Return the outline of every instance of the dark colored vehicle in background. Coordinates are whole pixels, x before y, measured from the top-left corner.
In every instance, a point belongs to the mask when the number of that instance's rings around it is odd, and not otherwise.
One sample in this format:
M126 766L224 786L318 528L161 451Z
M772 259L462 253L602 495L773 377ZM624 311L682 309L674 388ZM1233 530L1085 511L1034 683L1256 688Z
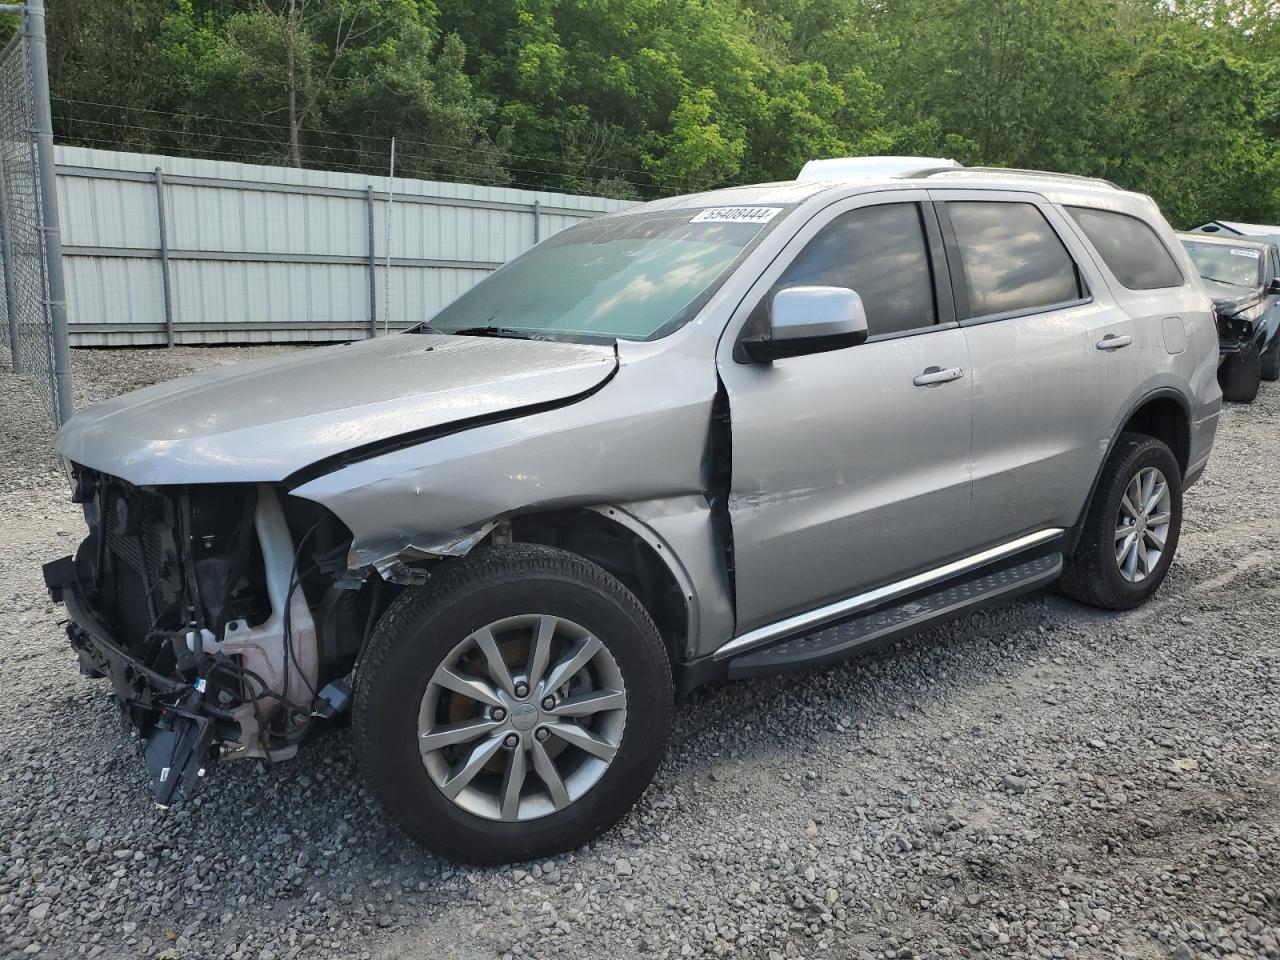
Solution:
M1280 380L1280 252L1274 242L1237 236L1215 236L1198 233L1184 233L1179 236L1202 278L1213 301L1220 345L1219 379L1225 400L1241 403L1253 402L1258 392L1261 380Z

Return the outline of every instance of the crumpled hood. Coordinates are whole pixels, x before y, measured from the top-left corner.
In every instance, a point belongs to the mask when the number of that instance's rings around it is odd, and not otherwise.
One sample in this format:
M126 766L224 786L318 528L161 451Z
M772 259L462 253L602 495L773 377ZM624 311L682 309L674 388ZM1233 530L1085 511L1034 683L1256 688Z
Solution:
M1262 301L1263 297L1262 288L1244 287L1208 280L1204 280L1204 286L1213 302L1215 310L1222 316L1232 316Z
M370 444L471 419L518 412L532 406L568 400L601 385L616 369L613 347L484 337L403 334L318 349L217 369L143 389L102 402L73 417L58 434L57 447L62 457L141 485L238 482L275 482L315 462Z

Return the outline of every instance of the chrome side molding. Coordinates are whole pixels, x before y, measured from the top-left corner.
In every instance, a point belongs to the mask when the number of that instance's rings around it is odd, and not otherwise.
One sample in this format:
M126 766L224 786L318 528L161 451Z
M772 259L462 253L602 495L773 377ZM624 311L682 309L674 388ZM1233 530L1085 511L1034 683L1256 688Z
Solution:
M1058 538L1065 533L1065 528L1047 528L970 556L896 582L748 631L723 644L711 656L717 660L736 655L779 638L822 626L877 604L941 582L953 577Z

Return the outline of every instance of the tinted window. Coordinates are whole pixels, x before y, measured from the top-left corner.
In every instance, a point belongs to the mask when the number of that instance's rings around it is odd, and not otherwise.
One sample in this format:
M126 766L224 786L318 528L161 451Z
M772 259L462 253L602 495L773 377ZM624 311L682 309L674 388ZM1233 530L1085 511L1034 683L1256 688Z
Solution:
M929 326L937 321L927 246L918 206L913 203L896 203L861 208L839 216L824 228L792 262L773 289L804 284L849 287L862 297L868 320L869 334L873 336Z
M1028 203L981 201L953 201L946 204L956 236L967 282L970 318L1046 307L1079 299L1083 294L1075 265L1063 244L1038 208Z
M1127 288L1141 290L1180 286L1184 280L1173 258L1151 227L1136 217L1113 212L1081 207L1066 207L1119 282Z

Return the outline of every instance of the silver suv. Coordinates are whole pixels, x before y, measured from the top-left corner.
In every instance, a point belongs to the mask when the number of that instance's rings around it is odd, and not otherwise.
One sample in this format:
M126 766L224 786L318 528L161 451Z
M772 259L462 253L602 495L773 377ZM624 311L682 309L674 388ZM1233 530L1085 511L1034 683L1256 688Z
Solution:
M1096 181L1042 174L940 168L852 183L811 181L738 188L654 202L570 228L509 263L412 332L197 375L105 402L71 420L58 438L90 531L76 555L46 565L46 582L70 613L70 640L86 673L109 677L122 708L140 730L153 791L162 804L192 796L217 758L289 758L309 732L352 705L354 749L373 788L408 835L453 860L487 863L534 858L586 843L623 816L647 786L664 753L675 697L709 681L815 667L1057 579L1069 595L1112 610L1140 605L1161 585L1178 544L1183 492L1204 470L1219 413L1218 344L1210 303L1186 254L1151 200Z

